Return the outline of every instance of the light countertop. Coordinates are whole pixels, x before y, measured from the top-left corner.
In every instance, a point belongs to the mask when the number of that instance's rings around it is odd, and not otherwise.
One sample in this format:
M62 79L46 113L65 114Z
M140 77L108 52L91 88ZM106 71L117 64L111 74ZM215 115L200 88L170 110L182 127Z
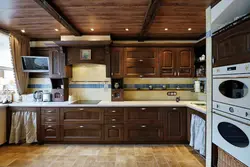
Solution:
M67 102L27 102L13 103L5 105L5 107L52 107L187 107L198 111L202 113L206 114L206 107L202 106L198 106L192 103L203 103L205 102L197 101L181 101L177 103L176 101L129 101L117 102L103 101L99 102L101 103L95 104L70 104Z

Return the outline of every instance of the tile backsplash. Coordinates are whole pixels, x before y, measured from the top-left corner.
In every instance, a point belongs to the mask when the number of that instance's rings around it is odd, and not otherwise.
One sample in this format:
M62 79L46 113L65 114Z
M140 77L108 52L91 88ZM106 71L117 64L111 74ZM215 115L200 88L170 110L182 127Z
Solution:
M162 85L166 85L167 89L173 89L171 90L141 90L137 91L133 90L132 91L128 90L124 92L124 100L174 100L177 96L181 96L181 100L206 100L206 94L202 93L196 93L192 92L193 88L194 78L124 78L124 89L133 89L137 88L144 89L149 87L149 85L153 86L153 89L161 89ZM106 77L106 65L88 64L73 65L73 77L69 81L69 94L75 96L79 99L84 100L102 100L111 101L111 79ZM36 90L51 90L51 82L49 78L30 78L28 89L30 93L34 92ZM177 92L176 96L167 96L167 92L172 91ZM173 90L179 88L182 90Z

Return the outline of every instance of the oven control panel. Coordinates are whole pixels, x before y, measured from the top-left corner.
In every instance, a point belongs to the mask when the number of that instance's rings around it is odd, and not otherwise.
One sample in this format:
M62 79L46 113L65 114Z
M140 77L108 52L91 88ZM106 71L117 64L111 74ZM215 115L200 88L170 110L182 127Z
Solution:
M243 108L230 105L222 103L217 102L213 102L213 109L215 109L226 113L240 117L246 119L250 120L250 109L247 109Z
M243 74L250 75L250 63L242 63L244 64L239 64L227 66L225 66L213 68L213 76L224 75L241 75Z

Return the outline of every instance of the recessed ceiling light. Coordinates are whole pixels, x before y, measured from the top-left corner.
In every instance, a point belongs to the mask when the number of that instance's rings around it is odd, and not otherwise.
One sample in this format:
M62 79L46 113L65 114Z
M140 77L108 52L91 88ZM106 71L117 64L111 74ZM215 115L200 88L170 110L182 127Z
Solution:
M94 31L94 28L90 28L91 31Z
M127 31L129 31L129 29L127 28L124 29Z
M55 31L59 31L56 27Z
M20 31L23 33L25 33L25 30L23 29Z
M168 31L168 28L163 29L166 31Z
M192 29L193 28L188 28L188 31L191 31Z

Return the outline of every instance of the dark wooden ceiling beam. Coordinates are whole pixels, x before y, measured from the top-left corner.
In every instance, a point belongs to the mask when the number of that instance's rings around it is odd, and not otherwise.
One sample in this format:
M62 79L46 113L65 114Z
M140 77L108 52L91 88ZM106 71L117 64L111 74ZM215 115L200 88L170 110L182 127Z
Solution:
M71 23L70 22L62 13L59 9L55 7L52 3L46 0L34 0L34 1L47 11L47 12L59 22L74 35L77 36L79 36L83 34Z
M161 0L150 0L150 1L146 14L144 18L144 20L142 28L138 37L138 41L143 41L149 29L153 22L157 12L160 6Z

